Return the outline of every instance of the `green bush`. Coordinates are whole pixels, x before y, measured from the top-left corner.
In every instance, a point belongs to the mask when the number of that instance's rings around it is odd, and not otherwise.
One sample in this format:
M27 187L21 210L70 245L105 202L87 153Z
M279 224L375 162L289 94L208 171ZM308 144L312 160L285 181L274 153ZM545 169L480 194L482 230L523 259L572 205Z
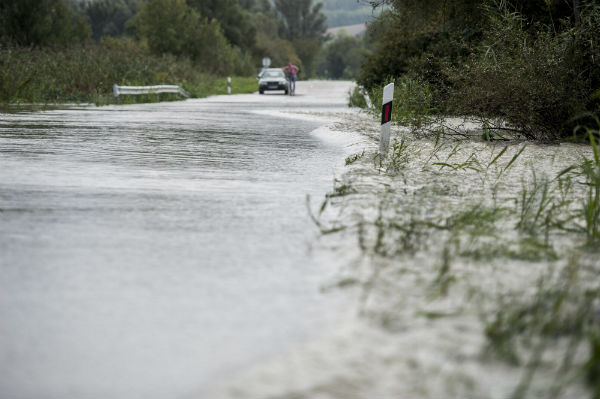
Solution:
M573 118L595 109L599 101L592 96L600 81L600 65L593 65L600 54L597 48L600 38L600 8L588 9L580 24L568 27L557 33L552 27L539 24L534 28L525 29L527 21L522 15L507 12L497 13L490 9L490 26L479 49L468 61L457 68L448 71L452 88L448 106L451 113L482 118L500 118L529 139L554 140L571 135L576 123Z
M433 99L431 90L429 84L419 79L413 79L405 77L398 80L395 85L394 96L394 104L392 117L395 122L402 125L410 126L417 129L424 125L428 121L428 117L433 114Z
M365 98L365 94L362 89L358 86L354 86L353 89L350 90L349 95L349 104L348 102L349 107L352 107L367 108L367 103Z
M532 0L496 1L449 0L443 3L430 0L377 1L393 4L393 8L369 25L366 39L373 50L368 55L359 74L358 83L372 91L380 88L389 80L416 82L428 93L422 106L398 104L400 115L398 121L416 126L431 113L437 113L439 117L460 116L481 121L492 129L512 130L527 138L548 141L571 137L575 126L594 126L594 116L600 112L600 6L592 0L581 0L577 2L536 1ZM401 88L411 102L415 93L410 86Z
M389 77L398 78L406 74L428 82L433 90L442 89L445 78L442 74L442 66L458 64L471 53L480 36L484 23L480 1L468 0L438 2L431 0L406 0L394 2L394 7L383 11L379 17L369 24L365 39L368 48L372 49L367 55L357 79L360 84L370 90L383 85Z
M90 27L83 18L74 14L62 0L1 0L0 5L0 40L9 43L26 46L65 45L85 40L90 34Z
M415 131L427 124L436 113L434 105L433 94L429 84L426 82L417 78L410 78L405 76L394 80L390 78L389 81L394 83L394 87L392 117L392 123L409 127ZM383 96L383 85L370 91L370 98L373 104L372 111L378 116L380 115Z
M190 59L167 54L160 56L152 54L143 46L130 39L104 38L99 45L88 44L73 46L64 49L44 48L0 47L0 102L10 103L21 102L49 103L60 102L112 102L112 84L133 85L179 84L194 96L201 97L211 94L225 93L226 89L224 75L216 75L202 69ZM243 92L256 91L255 77L241 79L234 78L234 92L243 87Z
M193 59L204 71L225 75L230 74L234 72L235 55L233 49L225 37L218 22L214 20L203 19L197 11L187 5L186 0L151 0L143 4L133 23L139 36L147 42L151 51L156 54L172 54L176 56L183 56Z

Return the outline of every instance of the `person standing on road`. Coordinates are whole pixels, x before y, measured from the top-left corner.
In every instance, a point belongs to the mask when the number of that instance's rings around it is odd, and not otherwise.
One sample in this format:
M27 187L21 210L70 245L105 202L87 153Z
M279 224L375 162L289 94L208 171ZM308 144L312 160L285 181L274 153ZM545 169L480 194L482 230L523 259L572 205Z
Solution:
M290 62L289 61L287 66L283 68L285 73L287 74L290 81L290 92L292 95L295 91L295 85L297 73L300 69L295 65Z

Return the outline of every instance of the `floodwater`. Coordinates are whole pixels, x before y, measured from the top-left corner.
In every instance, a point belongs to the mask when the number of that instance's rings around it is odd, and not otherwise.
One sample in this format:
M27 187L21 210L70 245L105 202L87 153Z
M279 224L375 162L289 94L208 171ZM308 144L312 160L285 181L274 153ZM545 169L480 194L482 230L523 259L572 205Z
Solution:
M225 383L246 367L310 339L334 322L340 301L319 294L320 283L336 268L328 257L310 250L318 234L306 210L306 194L319 199L332 187L333 168L343 162L344 145L310 133L346 107L348 82L299 82L295 98L278 94L225 96L178 102L121 106L87 107L0 114L0 396L16 398L97 397L198 397ZM285 116L298 110L304 115L293 119Z
M561 192L557 177L568 167L593 158L592 147L573 143L547 144L469 140L412 135L400 126L392 126L392 141L407 143L404 149L397 143L379 168L377 162L379 120L356 113L329 128L361 132L370 140L354 153L362 156L343 169L336 187L343 187L319 216L324 227L340 231L322 236L322 243L331 240L330 250L344 259L337 286L342 290L355 292L355 313L330 334L249 371L225 391L232 398L587 398L593 396L589 389L589 345L584 338L576 345L577 337L588 337L586 329L598 328L597 322L582 321L578 327L565 327L575 318L598 320L598 300L590 312L582 304L588 298L598 298L600 265L597 249L585 248L585 233L566 232L564 227L524 234L515 227L524 214L518 200L529 194L535 212L556 212L563 221L572 218L583 226L577 215L589 191L583 183ZM473 217L470 228L455 222L472 209L500 209L499 217L491 221L486 215ZM494 350L494 321L501 320L503 350L512 351L519 363ZM468 165L469 160L478 160L474 168L441 168L439 162ZM534 181L556 182L532 196ZM528 247L528 239L536 238L548 244ZM564 197L569 199L562 208L554 208ZM558 334L545 326L561 326ZM540 207L540 198L553 204ZM544 247L553 251L546 256Z

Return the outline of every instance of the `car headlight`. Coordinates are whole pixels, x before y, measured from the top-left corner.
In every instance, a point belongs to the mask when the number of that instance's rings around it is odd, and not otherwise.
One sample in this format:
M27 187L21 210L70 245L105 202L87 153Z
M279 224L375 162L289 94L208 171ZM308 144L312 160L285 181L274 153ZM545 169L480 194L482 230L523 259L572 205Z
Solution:
M278 82L282 85L286 84L287 82L287 80L283 79Z

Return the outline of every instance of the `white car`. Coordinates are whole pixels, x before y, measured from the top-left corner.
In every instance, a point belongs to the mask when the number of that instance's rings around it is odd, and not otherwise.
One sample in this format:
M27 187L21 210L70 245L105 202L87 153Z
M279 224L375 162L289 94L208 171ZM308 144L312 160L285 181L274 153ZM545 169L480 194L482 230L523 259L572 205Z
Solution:
M270 90L283 90L285 94L289 94L289 83L282 68L269 68L263 70L259 76L259 93L263 95L265 91Z

